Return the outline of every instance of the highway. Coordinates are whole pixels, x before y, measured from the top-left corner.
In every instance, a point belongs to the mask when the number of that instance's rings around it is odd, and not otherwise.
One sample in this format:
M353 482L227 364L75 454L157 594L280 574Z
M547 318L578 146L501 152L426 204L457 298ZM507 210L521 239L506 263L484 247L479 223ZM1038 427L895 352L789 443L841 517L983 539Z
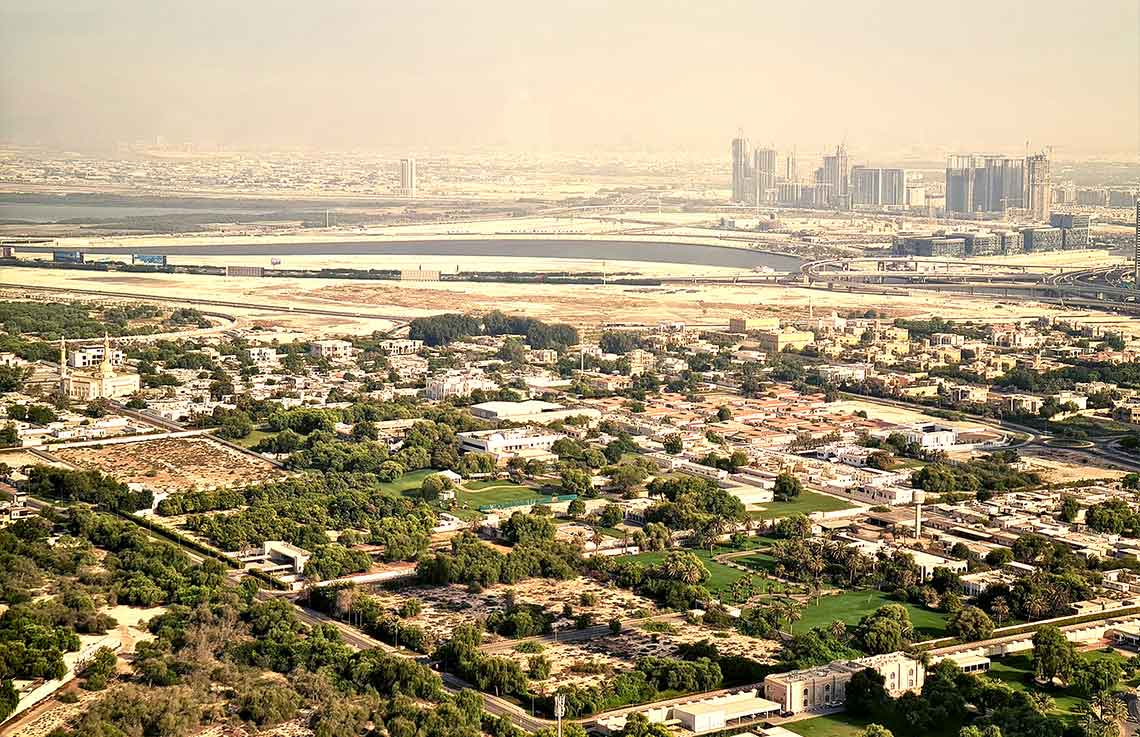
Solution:
M1092 446L1086 448L1051 445L1047 442L1057 437L1028 426L1009 421L983 417L958 411L972 422L996 429L1016 432L1026 435L1025 439L1006 445L1007 449L1017 449L1032 446L1039 446L1097 457L1111 462L1129 471L1140 472L1140 456L1134 456L1116 448L1117 437L1088 438ZM920 412L931 409L923 405L897 400L854 394L845 394L848 398Z

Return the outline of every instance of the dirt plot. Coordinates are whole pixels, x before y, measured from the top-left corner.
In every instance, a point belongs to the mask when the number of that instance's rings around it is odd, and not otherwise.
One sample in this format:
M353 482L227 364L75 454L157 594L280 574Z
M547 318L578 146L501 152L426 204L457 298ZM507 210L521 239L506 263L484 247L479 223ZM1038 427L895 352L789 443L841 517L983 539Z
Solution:
M63 461L81 468L98 470L126 483L140 483L157 492L176 493L247 485L285 475L273 465L205 438L191 437L187 438L168 438L131 443L62 449L53 452Z
M465 586L455 585L440 587L409 588L396 591L378 589L368 592L393 612L410 599L419 599L423 605L421 613L404 621L422 627L434 640L447 639L455 627L505 609L508 592L513 593L517 605L536 605L561 616L565 605L569 605L574 613L572 617L559 616L554 625L559 632L576 628L573 617L589 613L596 623L603 624L615 618L629 620L635 613L652 614L656 611L651 601L626 590L607 586L585 577L579 577L568 581L556 581L545 579L531 579L511 585L495 585L473 595ZM592 604L582 604L583 595L592 595Z
M581 641L563 642L545 642L542 654L552 664L551 677L541 681L532 681L532 689L541 694L549 693L561 686L571 684L581 686L599 685L609 679L613 673L634 669L639 658L649 656L674 656L679 645L708 640L714 644L722 656L742 656L764 663L771 663L781 647L778 642L747 637L734 630L721 631L682 622L671 626L667 632L652 632L636 627L628 628L619 635L610 635ZM532 654L506 649L494 653L515 659L525 669Z
M1020 450L1022 458L1033 470L1041 474L1043 481L1047 483L1067 483L1076 481L1116 479L1126 474L1109 460L1072 450L1060 448L1047 448L1036 446Z

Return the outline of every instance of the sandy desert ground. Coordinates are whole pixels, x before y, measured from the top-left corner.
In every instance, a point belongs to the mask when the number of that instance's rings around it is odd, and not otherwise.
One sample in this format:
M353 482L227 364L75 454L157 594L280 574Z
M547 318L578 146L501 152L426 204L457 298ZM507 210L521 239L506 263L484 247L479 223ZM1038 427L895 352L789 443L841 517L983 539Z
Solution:
M663 320L680 320L694 324L725 325L730 317L775 315L788 319L806 316L810 303L817 315L875 308L890 316L998 319L1033 316L1088 313L1025 300L933 294L916 289L904 297L855 294L773 285L698 285L674 284L657 287L440 282L375 282L327 279L266 279L186 275L73 272L0 267L1 283L114 292L129 292L141 298L148 296L215 299L255 305L262 304L359 312L359 317L297 315L231 306L223 310L238 318L240 328L255 325L306 330L320 334L364 333L391 327L391 321L450 311L485 311L493 309L524 313L537 318L581 324L636 322L654 324ZM686 265L656 264L663 271L682 277L689 273ZM521 262L515 268L522 270L534 268L536 259L502 259Z

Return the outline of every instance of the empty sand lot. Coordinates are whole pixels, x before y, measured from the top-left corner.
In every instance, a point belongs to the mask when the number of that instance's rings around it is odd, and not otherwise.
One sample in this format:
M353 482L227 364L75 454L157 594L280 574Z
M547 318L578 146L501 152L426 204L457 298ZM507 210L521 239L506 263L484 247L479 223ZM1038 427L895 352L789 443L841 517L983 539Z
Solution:
M97 470L125 483L140 483L157 492L176 493L247 485L285 475L273 465L205 438L192 437L188 438L168 438L110 445L60 449L52 452L60 459L78 468Z

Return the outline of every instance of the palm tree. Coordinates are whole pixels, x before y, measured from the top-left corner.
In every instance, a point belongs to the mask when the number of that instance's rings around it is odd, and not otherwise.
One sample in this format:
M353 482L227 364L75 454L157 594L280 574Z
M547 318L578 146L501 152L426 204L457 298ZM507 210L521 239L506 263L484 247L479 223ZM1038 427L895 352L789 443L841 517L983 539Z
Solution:
M1030 694L1030 698L1035 708L1043 714L1050 712L1055 708L1056 704L1054 698L1047 693L1033 690Z
M1114 694L1108 691L1103 691L1094 697L1093 702L1100 714L1100 718L1104 728L1106 737L1117 737L1120 733L1120 722L1126 718L1128 713L1125 703Z

